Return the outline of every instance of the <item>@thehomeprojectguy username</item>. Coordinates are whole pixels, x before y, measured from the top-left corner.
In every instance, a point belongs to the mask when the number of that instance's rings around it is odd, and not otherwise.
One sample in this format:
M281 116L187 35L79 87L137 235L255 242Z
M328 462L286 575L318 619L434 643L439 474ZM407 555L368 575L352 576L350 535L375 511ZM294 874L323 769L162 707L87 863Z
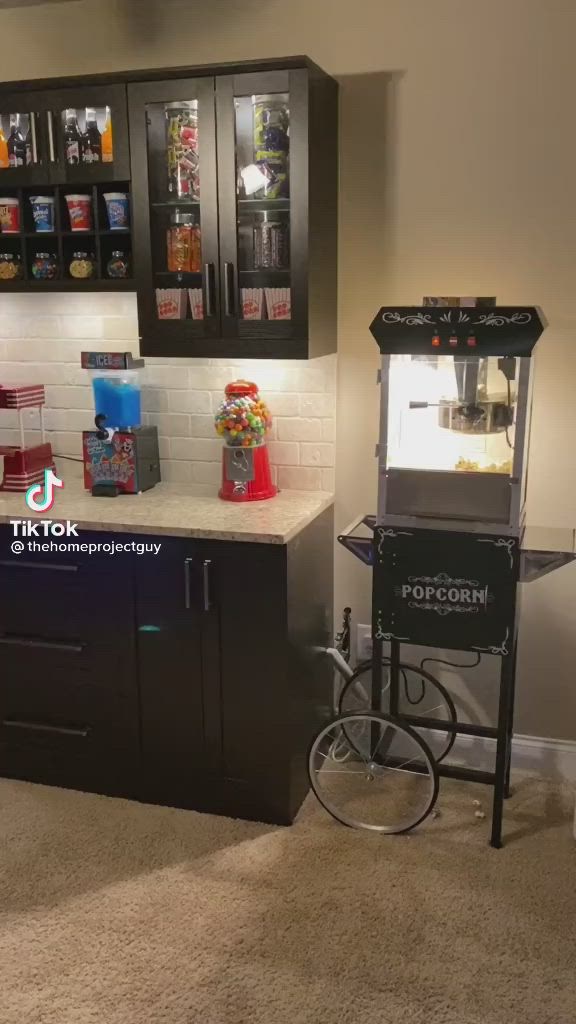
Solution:
M15 519L9 521L15 539L10 545L12 553L16 554L40 552L47 553L85 553L90 555L100 553L110 555L125 553L133 553L139 555L149 554L158 555L162 546L160 542L138 541L82 541L78 529L78 525L69 521Z

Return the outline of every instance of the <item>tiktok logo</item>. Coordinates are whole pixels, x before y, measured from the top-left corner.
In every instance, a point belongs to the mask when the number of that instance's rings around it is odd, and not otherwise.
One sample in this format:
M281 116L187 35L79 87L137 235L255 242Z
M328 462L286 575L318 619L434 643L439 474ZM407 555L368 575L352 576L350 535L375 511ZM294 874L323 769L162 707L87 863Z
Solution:
M55 496L55 488L64 488L64 482L50 469L44 469L44 483L33 484L26 492L25 499L26 504L31 511L38 512L46 512L50 510L54 504Z

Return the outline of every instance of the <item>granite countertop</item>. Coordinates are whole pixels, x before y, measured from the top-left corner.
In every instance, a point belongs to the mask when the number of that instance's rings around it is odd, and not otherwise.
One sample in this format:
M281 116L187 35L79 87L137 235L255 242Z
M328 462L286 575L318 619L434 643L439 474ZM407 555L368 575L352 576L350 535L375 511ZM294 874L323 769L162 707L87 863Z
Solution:
M63 490L57 492L54 507L49 513L40 514L27 511L22 493L9 494L0 491L0 523L7 523L11 518L69 520L86 530L177 536L277 544L286 544L334 502L331 493L288 490L282 491L274 498L265 501L238 503L222 501L216 496L197 496L192 486L163 483L139 495L127 495L114 498L95 498L83 489L79 481L67 481Z

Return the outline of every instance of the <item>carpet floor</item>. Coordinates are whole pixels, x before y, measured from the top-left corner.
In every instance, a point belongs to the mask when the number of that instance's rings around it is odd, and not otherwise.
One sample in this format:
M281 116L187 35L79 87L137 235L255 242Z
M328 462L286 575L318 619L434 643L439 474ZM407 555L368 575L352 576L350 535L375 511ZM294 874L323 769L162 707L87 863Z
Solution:
M546 784L522 781L506 810L506 848L495 852L487 846L490 807L485 789L464 784L442 785L439 816L408 837L376 837L338 826L309 797L297 823L290 830L0 780L0 1024L361 1024L573 1024L576 1018L576 844L571 836L569 794ZM475 798L486 801L486 820L475 819Z

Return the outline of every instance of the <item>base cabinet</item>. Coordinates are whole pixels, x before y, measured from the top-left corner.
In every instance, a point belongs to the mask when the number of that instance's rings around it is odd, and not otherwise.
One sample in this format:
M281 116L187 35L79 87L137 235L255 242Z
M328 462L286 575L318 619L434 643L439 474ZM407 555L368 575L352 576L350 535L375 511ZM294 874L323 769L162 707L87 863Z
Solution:
M318 649L330 645L332 634L332 510L327 510L287 545L138 537L162 544L159 555L55 555L11 556L9 528L0 528L0 775L281 824L291 823L307 791L306 754L312 735L331 707L332 672ZM114 539L114 535L84 533L81 541Z

